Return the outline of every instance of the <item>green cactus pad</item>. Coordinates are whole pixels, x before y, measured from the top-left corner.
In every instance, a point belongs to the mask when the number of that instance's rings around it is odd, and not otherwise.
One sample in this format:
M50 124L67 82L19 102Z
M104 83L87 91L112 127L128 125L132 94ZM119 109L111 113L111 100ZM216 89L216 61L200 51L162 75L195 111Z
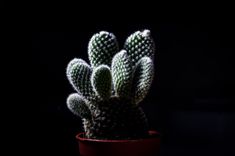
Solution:
M155 46L154 42L150 34L150 31L148 30L144 30L142 31L138 31L130 35L127 39L124 45L124 49L126 50L128 55L129 55L133 66L137 65L136 64L142 57L147 56L151 58L152 59L154 58Z
M67 99L67 106L71 112L72 112L76 115L80 116L81 118L90 119L91 117L91 113L83 97L76 93L74 93L70 95L69 96Z
M67 66L66 70L66 74L67 76L71 73L71 69L74 65L75 64L79 63L82 64L82 63L86 64L87 63L83 60L78 58L75 58L71 60Z
M111 95L111 91L112 79L110 68L106 65L101 65L94 69L91 78L91 83L94 90L97 96L98 95L101 99L105 100L109 99Z
M115 36L111 33L104 31L102 31L94 35L93 36L90 40L88 46L88 54L89 58L92 68L100 65L103 64L110 66L113 57L118 51L118 43Z
M121 97L130 98L131 87L133 75L132 77L132 68L131 63L126 51L124 50L121 51L115 55L112 61L112 66L111 66L114 89L117 95Z
M92 71L89 65L84 61L80 59L76 60L72 60L68 65L67 70L67 76L70 82L74 88L79 93L86 98L88 99L86 100L92 100L94 97L95 93L93 92L90 80L91 75Z
M135 99L134 100L136 104L137 104L143 100L147 94L149 89L150 89L152 82L154 74L154 68L153 61L148 57L144 57L139 60L135 69L133 82L133 86L132 91L134 94Z

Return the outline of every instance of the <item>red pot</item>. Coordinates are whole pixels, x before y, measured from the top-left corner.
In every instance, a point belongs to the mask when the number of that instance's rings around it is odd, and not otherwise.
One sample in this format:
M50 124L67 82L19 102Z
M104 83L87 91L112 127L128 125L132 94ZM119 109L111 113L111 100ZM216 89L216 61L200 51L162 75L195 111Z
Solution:
M75 137L78 141L79 147L79 151L81 156L158 156L159 151L160 147L160 140L159 133L155 131L149 131L149 133L150 137L145 139L133 140L102 140L90 139L84 138L84 133L80 133Z

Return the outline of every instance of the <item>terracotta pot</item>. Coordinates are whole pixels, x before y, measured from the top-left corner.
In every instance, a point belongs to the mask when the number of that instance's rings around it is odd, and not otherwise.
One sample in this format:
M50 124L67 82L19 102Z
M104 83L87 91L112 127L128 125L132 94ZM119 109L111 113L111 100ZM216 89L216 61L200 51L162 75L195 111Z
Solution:
M149 133L150 137L145 139L133 140L102 140L90 139L84 138L84 133L79 133L76 137L77 141L78 139L79 151L81 156L158 156L159 151L160 147L160 136L158 132L154 131L149 131Z

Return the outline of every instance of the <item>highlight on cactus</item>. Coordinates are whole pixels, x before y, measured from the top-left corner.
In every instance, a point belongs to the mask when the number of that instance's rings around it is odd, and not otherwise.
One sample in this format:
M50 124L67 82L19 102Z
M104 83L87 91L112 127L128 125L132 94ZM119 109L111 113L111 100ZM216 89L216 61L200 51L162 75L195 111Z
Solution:
M82 59L78 58L71 60L68 64L66 72L69 81L75 90L76 91L67 97L67 107L73 114L77 115L83 119L84 130L87 138L98 139L133 139L144 138L148 136L148 124L146 116L139 104L146 96L152 84L154 73L154 61L155 45L153 39L149 30L145 30L141 31L136 31L127 38L122 48L120 49L116 38L113 33L102 31L93 35L88 44L88 56L90 65Z

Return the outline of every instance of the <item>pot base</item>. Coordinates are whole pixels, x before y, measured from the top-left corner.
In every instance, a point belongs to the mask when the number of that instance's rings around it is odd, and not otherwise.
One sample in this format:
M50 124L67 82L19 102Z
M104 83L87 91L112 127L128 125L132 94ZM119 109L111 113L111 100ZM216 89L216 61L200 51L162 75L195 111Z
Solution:
M149 138L134 140L104 140L88 139L83 137L85 133L79 133L76 137L78 141L79 147L79 151L81 156L157 156L159 152L160 146L160 136L158 132L154 131L149 131L150 138L149 136Z

